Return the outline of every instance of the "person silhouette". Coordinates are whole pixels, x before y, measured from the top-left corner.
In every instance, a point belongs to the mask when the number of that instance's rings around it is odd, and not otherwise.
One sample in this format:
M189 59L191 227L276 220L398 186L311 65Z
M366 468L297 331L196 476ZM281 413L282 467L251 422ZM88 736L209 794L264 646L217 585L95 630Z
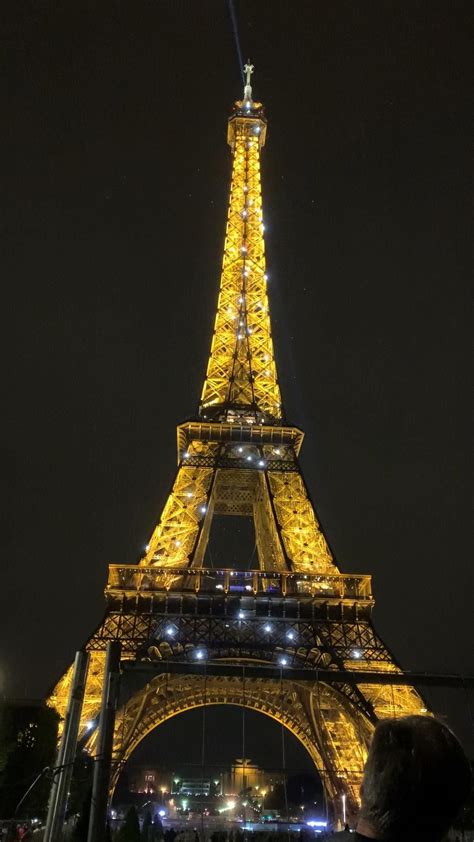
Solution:
M448 830L469 793L471 777L470 764L458 740L448 727L435 718L415 715L396 719L381 720L376 727L365 767L361 791L361 808L354 840L402 840L406 842L439 842Z

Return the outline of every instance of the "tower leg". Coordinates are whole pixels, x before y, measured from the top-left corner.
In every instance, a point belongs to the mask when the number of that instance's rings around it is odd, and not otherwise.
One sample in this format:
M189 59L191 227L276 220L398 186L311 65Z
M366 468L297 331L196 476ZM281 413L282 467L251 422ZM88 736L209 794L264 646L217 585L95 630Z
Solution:
M44 842L56 842L61 834L65 816L69 789L76 748L86 682L89 659L89 653L80 649L76 654L70 693L64 724L64 728L60 747L57 759L58 773L54 776L51 788L45 832Z
M121 645L119 641L110 641L107 646L98 738L96 751L97 757L94 769L91 809L88 833L88 842L104 842L106 831L107 807L110 779L116 707L118 696L120 674L119 670L120 666Z

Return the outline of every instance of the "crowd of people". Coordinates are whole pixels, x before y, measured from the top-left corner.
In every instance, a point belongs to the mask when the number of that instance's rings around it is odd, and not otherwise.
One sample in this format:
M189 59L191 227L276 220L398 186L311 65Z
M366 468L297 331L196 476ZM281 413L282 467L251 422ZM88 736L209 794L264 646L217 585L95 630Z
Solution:
M320 837L325 842L350 840L354 842L442 842L469 794L471 787L471 771L470 764L458 740L449 728L432 716L409 716L393 719L382 719L375 729L366 764L361 789L361 806L354 829L347 826L342 832L325 834ZM203 840L197 828L163 829L161 822L151 823L146 839L153 842L244 842L244 832L239 827L229 831L214 831L208 840ZM24 842L42 837L42 830L21 823L9 822L0 827L0 842ZM289 830L285 835L289 842L308 842L313 839L313 833L303 830L296 834ZM269 842L282 834L261 831L252 834L252 842ZM126 826L118 831L117 842L127 842ZM145 827L141 832L135 810L136 837L143 841Z

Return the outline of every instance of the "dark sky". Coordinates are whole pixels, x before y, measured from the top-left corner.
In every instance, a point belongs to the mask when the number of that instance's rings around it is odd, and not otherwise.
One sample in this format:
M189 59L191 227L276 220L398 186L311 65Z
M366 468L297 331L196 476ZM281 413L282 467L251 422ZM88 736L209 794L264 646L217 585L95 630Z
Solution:
M0 603L0 673L6 694L38 696L47 690L101 617L108 562L136 562L163 505L175 468L175 425L195 410L204 373L217 297L231 161L226 141L226 119L241 86L227 7L223 0L157 0L146 2L11 0L3 7L4 86L2 146L2 332L4 340L2 435L5 494ZM467 297L469 160L469 3L430 0L354 2L350 0L235 0L243 51L255 63L254 94L265 102L270 126L262 161L270 295L279 370L287 416L307 431L301 464L342 571L374 574L376 628L406 669L472 673L472 568L469 556L467 391L469 386ZM432 702L467 734L467 696L450 691Z
M137 748L130 761L132 765L146 763L153 759L158 764L170 770L191 776L199 776L203 767L208 774L229 770L229 761L244 756L268 771L284 769L288 774L300 772L314 772L314 764L306 750L296 737L269 717L254 711L231 705L195 709L170 720L149 734Z

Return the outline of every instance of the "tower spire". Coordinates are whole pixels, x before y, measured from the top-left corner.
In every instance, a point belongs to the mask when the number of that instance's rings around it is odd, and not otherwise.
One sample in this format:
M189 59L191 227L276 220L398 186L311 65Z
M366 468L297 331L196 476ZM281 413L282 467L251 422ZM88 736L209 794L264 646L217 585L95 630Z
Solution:
M249 61L244 67L246 78L243 100L237 101L228 122L228 142L233 152L233 167L219 297L209 361L200 404L200 416L212 420L228 420L249 423L278 423L283 415L274 356L268 300L260 171L260 151L265 142L267 124L262 104L253 100L250 82L254 67Z
M254 66L250 63L250 59L248 59L248 63L244 65L244 71L246 78L246 83L244 87L244 101L252 101L252 88L250 83L252 75L254 71Z

